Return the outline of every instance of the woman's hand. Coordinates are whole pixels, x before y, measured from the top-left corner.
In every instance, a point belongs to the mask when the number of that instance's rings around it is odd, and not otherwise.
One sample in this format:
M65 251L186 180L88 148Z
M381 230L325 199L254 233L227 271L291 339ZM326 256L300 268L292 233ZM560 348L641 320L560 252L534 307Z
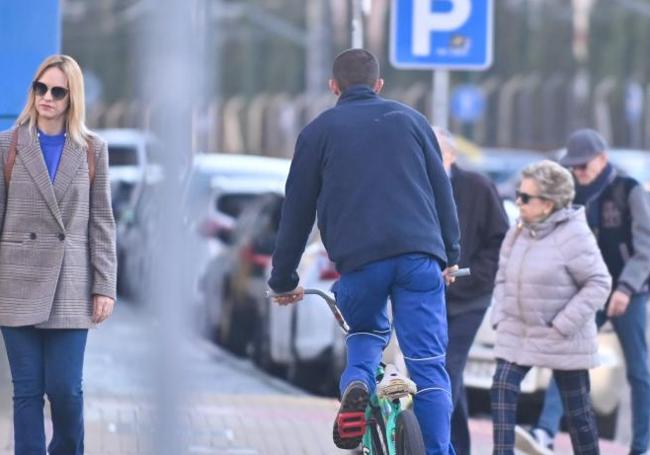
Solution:
M608 317L613 317L620 316L624 314L630 302L630 296L618 290L613 292L610 298L607 313Z
M109 297L95 294L93 297L93 309L92 322L98 324L102 322L108 318L112 314L114 306L114 300Z

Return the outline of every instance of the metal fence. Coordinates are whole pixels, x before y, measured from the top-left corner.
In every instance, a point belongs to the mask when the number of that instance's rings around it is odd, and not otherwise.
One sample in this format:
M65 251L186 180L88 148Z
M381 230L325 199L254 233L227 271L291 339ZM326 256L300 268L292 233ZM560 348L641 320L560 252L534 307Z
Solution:
M571 78L558 74L547 77L535 73L517 75L505 80L490 77L478 85L485 99L485 110L477 121L467 124L450 117L450 129L481 145L549 150L561 146L571 131L581 127L593 127L600 131L613 146L631 148L650 149L650 84L643 86L637 83L619 81L609 78L591 84L585 75L579 74ZM207 152L246 153L285 157L292 156L294 143L300 129L323 110L335 104L336 98L328 92L313 96L263 93L251 98L235 96L220 103L216 101L195 108L193 118L194 150ZM147 128L156 112L156 105L146 106L137 101L122 100L109 105L96 105L89 110L89 124L95 127L126 127ZM402 101L424 113L430 113L431 88L420 82L407 88L387 90L384 96Z

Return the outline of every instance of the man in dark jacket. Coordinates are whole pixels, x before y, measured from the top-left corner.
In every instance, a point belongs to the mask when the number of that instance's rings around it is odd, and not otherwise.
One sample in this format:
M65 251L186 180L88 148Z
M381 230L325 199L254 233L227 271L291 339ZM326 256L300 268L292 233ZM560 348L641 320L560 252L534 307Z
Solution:
M348 361L340 383L342 399L333 434L336 446L350 450L360 443L361 437L347 437L339 431L339 421L364 411L370 393L376 388L375 372L391 333L391 325L387 316L387 297L392 297L395 329L410 374L417 387L414 406L429 454L454 453L449 444L451 404L449 381L444 365L447 337L444 296L445 281L453 281L451 273L459 259L459 237L457 216L451 188L432 129L422 115L405 105L377 96L383 85L376 58L366 50L352 49L339 54L334 63L330 89L339 99L336 106L326 111L304 128L298 138L289 176L269 285L276 293L290 293L275 299L281 304L295 303L303 297L296 270L316 215L323 242L342 277L334 286L338 306L351 329L347 337Z
M443 164L450 177L458 213L461 236L461 253L459 266L471 268L471 276L460 280L448 288L446 293L448 330L449 336L446 364L451 381L453 408L451 427L451 439L457 455L467 455L471 454L466 395L463 380L463 373L471 346L491 300L498 263L500 247L508 227L508 221L502 202L494 184L487 178L481 174L463 169L456 164L456 151L453 136L445 129L436 127L435 132L442 151Z
M648 277L650 273L650 206L646 192L640 183L615 169L608 161L606 140L594 130L584 129L575 132L568 138L566 154L559 162L572 171L576 185L575 204L585 205L588 224L596 236L601 253L613 280L612 293L604 311L597 315L597 326L601 326L609 319L613 326L622 348L625 359L628 381L631 389L632 427L631 455L646 454L650 438L650 372L648 364L648 350L646 338L646 304L648 300ZM547 391L543 410L536 426L529 434L517 429L517 447L528 449L533 448L538 453L546 453L552 446L552 440L559 427L563 406L557 387L553 381Z

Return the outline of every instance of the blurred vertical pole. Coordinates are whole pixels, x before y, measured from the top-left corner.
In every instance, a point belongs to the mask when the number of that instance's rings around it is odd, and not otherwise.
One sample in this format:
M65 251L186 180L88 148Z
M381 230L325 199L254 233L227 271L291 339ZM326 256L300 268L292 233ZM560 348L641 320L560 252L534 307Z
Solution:
M363 10L362 5L362 0L352 0L352 8L351 31L351 47L359 49L363 48L364 44Z
M316 95L324 91L327 87L328 61L329 40L326 34L326 15L324 14L325 6L324 0L307 0L306 7L306 19L308 44L306 48L306 91L311 96Z
M438 126L444 128L448 128L449 94L449 71L445 70L435 70L433 73L432 85L433 83L431 110L431 120L435 126Z
M162 144L154 160L161 165L152 176L161 175L163 179L156 184L153 192L155 205L149 211L151 218L142 222L154 223L153 251L147 252L152 256L151 286L148 298L153 320L154 357L150 366L155 379L152 383L154 407L153 453L175 455L186 454L187 429L183 427L182 405L187 402L181 345L185 335L188 306L183 297L181 277L185 258L182 247L181 185L191 156L192 136L192 111L196 103L201 71L197 57L201 32L196 30L194 22L203 0L159 0L151 11L150 21L146 25L142 61L145 65L142 80L144 94L152 102L151 128Z

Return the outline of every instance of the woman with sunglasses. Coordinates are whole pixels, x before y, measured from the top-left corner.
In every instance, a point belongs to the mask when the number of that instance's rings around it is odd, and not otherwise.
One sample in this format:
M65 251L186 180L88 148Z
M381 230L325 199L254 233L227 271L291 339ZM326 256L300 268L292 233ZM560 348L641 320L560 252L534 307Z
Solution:
M570 206L574 196L574 183L571 174L558 163L543 161L524 168L516 202L520 211L520 220L508 232L502 245L492 304L491 322L496 331L495 356L498 362L491 391L493 425L494 454L514 454L516 407L520 384L528 370L533 366L550 368L560 388L567 417L574 454L599 454L597 429L589 395L589 369L598 366L595 313L604 306L610 291L611 279L594 238L587 224L584 209Z
M107 145L85 127L83 76L78 64L69 56L55 55L46 59L37 70L29 91L26 104L13 129L0 134L0 302L0 323L10 366L14 388L14 439L16 455L46 453L44 426L44 394L49 398L54 434L47 450L50 455L77 455L83 453L84 426L83 422L82 369L88 329L108 318L113 311L116 278L115 228L111 206Z

